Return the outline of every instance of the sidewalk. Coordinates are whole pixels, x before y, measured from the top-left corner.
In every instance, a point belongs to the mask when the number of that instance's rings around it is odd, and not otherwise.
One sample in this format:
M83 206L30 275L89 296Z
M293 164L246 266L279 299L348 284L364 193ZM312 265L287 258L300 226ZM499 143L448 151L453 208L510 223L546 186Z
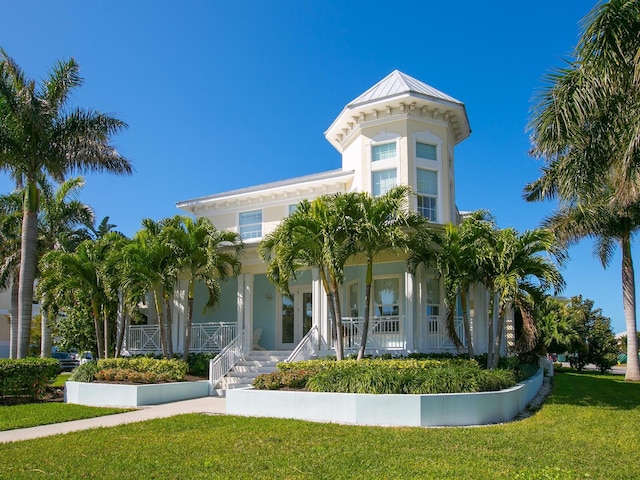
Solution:
M124 413L93 418L27 428L4 431L0 432L0 443L19 441L101 427L108 427L160 418L164 418L177 415L191 413L216 414L224 414L226 410L225 397L204 397L200 398L145 407L138 410Z

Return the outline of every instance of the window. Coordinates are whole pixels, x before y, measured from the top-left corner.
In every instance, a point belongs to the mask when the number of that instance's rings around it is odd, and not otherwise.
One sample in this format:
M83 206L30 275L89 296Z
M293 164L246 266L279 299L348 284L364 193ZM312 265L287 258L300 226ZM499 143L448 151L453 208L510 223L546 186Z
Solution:
M416 157L424 159L433 160L437 160L436 146L435 145L418 142L416 142Z
M239 232L243 240L258 238L262 237L262 210L257 210L253 211L240 213L239 218Z
M373 286L373 308L375 316L392 316L399 315L400 289L400 285L399 278L395 277L396 278L390 278L374 279Z
M288 207L288 215L290 215L294 213L297 210L298 204L290 204Z
M396 142L379 145L372 146L372 161L377 161L390 159L394 159L396 156Z
M359 285L357 281L349 284L348 289L348 304L349 308L348 312L350 317L358 317L359 311L358 307L359 295Z
M426 297L426 306L427 324L428 332L434 334L438 332L440 309L440 289L439 280L432 278L427 278L425 282Z
M376 171L372 172L372 192L375 197L383 195L392 188L396 185L396 169L391 169L387 170Z
M417 171L417 202L418 212L426 218L434 222L437 222L437 198L438 194L437 175L437 171L428 170L419 168Z

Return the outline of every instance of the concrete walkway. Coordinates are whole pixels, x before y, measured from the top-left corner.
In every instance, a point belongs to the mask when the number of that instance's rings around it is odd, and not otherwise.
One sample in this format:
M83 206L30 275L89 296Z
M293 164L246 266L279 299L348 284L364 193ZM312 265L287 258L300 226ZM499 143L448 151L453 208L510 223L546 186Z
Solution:
M224 414L226 410L225 397L204 397L201 398L150 406L129 412L87 419L20 429L4 431L0 432L0 443L19 441L101 427L108 427L160 418L164 418L187 413L220 414Z

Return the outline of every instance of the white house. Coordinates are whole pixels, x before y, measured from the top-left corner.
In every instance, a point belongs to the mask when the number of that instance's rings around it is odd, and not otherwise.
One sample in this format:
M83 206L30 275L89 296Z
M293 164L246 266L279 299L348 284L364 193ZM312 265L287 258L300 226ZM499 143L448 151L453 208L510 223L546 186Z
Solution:
M378 196L397 184L409 184L417 193L410 206L437 224L458 223L459 215L455 202L455 147L471 134L465 104L420 81L396 70L349 103L325 132L326 139L342 154L342 166L338 169L178 202L179 208L196 216L207 216L217 228L238 232L246 244L241 276L224 283L221 303L213 313L202 314L206 291L203 286L195 301L194 350L206 350L208 346L222 347L221 332L225 330L228 339L244 331L257 336L250 343L258 349L292 351L314 326L320 340L332 347L327 300L316 271L303 271L291 288L292 298L282 296L266 276L266 267L256 253L261 239L275 228L301 200L338 192L365 191ZM438 352L455 350L445 331L442 281L434 273L423 271L414 276L406 272L406 259L392 253L378 260L374 268L373 303L374 318L368 346L372 352ZM363 310L366 265L356 263L348 265L342 290L342 300L346 348L356 350L360 337L359 327ZM486 315L488 300L485 290L471 291L469 306L475 347L480 352L487 347ZM130 352L156 348L157 328L150 326L131 327L127 345ZM185 302L179 303L174 312L174 349L181 352ZM459 336L466 341L459 317Z

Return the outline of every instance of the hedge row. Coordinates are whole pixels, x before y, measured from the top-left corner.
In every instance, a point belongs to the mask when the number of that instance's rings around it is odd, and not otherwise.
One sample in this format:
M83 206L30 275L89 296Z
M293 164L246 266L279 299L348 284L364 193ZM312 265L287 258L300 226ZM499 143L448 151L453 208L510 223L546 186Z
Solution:
M143 357L117 358L101 359L96 362L88 362L78 368L71 377L71 381L90 382L95 380L102 381L118 381L138 383L153 383L182 381L187 373L188 367L187 363L181 360L173 359L168 360Z
M259 376L254 382L254 387L260 389L302 389L317 392L393 394L465 393L501 390L516 385L518 378L512 369L483 370L475 360L455 359L436 360L430 359L423 360L413 359L383 360L375 359L358 361L347 360L340 362L324 360L279 364L279 371Z
M59 364L57 360L49 358L26 358L24 359L0 359L0 397L26 397L34 399L41 398L44 394L47 388L55 379L59 371Z

